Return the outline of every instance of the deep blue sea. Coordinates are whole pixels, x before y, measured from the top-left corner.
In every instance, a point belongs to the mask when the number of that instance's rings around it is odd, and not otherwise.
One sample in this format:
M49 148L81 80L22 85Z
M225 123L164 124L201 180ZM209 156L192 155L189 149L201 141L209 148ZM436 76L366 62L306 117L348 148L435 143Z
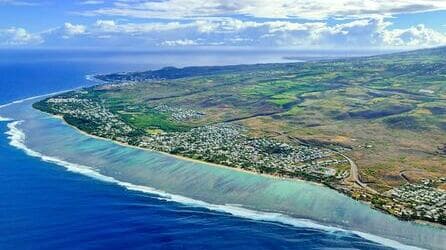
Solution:
M129 190L117 185L93 179L89 177L68 171L57 165L44 162L29 156L20 150L9 145L9 141L5 133L8 129L6 122L0 122L0 249L245 249L385 249L389 248L351 234L333 233L312 228L297 227L276 223L242 218L204 208L194 207L160 199L153 195ZM149 69L165 66L209 65L252 63L281 62L284 56L299 56L284 52L275 52L260 54L256 52L171 52L133 52L129 53L76 51L0 51L0 105L19 99L92 84L85 79L86 75L95 73Z

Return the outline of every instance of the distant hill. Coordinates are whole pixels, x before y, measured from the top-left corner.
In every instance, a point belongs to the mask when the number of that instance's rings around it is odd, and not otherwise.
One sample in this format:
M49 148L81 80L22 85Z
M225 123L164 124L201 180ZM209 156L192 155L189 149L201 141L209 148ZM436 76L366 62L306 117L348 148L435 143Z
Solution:
M34 106L49 113L62 115L67 122L90 133L123 142L197 159L201 159L251 171L305 179L321 182L352 196L369 202L391 213L403 215L401 208L411 203L407 200L398 203L379 193L397 193L406 184L410 185L428 180L431 186L421 185L413 188L431 188L432 194L435 187L446 187L440 183L446 172L446 47L442 47L384 55L295 63L176 68L170 67L152 71L103 75L96 77L110 83L64 94L38 103ZM418 217L413 215L409 217L438 221L446 220L446 215L442 217ZM351 159L350 175L345 159ZM305 163L296 162L296 159L306 159ZM303 145L308 148L299 152ZM431 209L440 213L444 210Z

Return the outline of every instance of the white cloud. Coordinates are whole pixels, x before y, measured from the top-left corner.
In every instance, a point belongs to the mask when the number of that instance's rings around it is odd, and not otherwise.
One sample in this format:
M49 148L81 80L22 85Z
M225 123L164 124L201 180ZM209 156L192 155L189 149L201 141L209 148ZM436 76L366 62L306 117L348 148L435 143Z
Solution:
M212 19L201 19L184 22L123 23L112 20L97 20L93 27L89 28L91 35L98 37L105 37L109 38L116 37L124 39L138 39L151 42L151 45L172 46L211 45L246 46L276 46L309 48L307 47L328 48L347 47L351 48L392 47L421 47L434 46L446 44L446 35L428 28L422 25L401 29L390 29L391 23L381 18L360 19L331 26L324 22L305 22L301 23L289 21L246 21L230 18L214 18Z
M437 31L427 28L421 24L416 26L405 29L386 30L383 35L384 43L388 45L395 46L421 47L426 46L433 46L442 45L446 44L446 35Z
M7 5L24 6L34 6L39 5L42 3L28 1L10 0L0 0L0 5Z
M67 22L64 24L64 28L65 34L67 37L76 35L80 35L86 33L86 26L82 25L78 25Z
M103 2L105 1L95 0L86 0L88 1L83 1L79 3L82 5L97 5L105 3Z
M218 19L200 19L196 20L191 23L192 26L197 28L199 32L206 33L229 33L238 32L252 28L262 27L265 23L261 23L252 21L244 21L236 19L230 18L220 18Z
M28 31L23 28L19 28L13 27L12 28L4 29L0 30L0 45L5 46L15 46L33 44L38 44L43 42L43 41L42 37L38 34L29 33Z
M197 44L188 44L184 41L193 41L201 45L256 46L266 46L334 48L341 47L358 48L369 47L421 47L445 45L445 34L421 25L410 27L406 29L391 29L390 17L396 14L446 10L446 0L293 0L158 0L154 1L142 0L116 0L108 7L98 7L94 10L84 13L90 15L108 16L88 28L89 35L116 40L128 38L152 45L173 46L180 45L184 46ZM117 19L112 20L110 16L146 18L151 21L143 22L126 22L127 19ZM327 18L337 19L338 24L327 24ZM244 18L233 18L240 15Z
M119 1L115 2L113 7L103 8L98 9L85 13L89 15L107 15L146 18L152 18L175 19L205 17L217 17L237 15L243 15L264 18L299 18L315 20L321 20L331 17L338 17L342 18L351 17L358 18L369 17L378 15L383 16L388 16L393 14L423 12L446 9L446 1L442 0L338 0L242 0L168 0L151 1L134 0L130 1Z
M160 44L163 46L167 46L171 47L178 46L189 46L198 45L198 43L196 41L187 39L179 39L181 40L176 40L164 41Z
M303 39L295 41L300 36L293 36L293 32L288 31L288 37L290 41L294 41L296 45L303 44L311 44L317 46L333 47L335 48L344 47L355 48L374 47L380 48L385 47L409 47L416 48L438 46L446 44L446 34L433 30L422 25L413 26L406 29L390 29L392 23L388 22L381 18L373 18L371 19L362 19L332 26L322 25L314 26L310 29L308 34L305 34Z
M236 46L269 47L326 48L374 48L397 47L410 47L414 48L446 45L446 34L434 30L422 25L418 25L404 29L392 29L392 23L382 18L363 18L332 25L322 21L313 21L301 22L281 20L247 21L234 18L205 18L179 22L175 21L165 22L160 21L143 23L127 22L123 20L98 20L94 23L89 25L74 24L67 22L61 27L37 34L30 34L22 29L8 30L8 44L23 44L41 41L43 36L49 43L59 45L63 41L69 44L85 44L89 46L99 43L103 46L139 46L144 47L171 46ZM3 30L3 34L7 33Z
M148 23L123 23L125 24L118 23L112 20L96 20L95 26L98 32L119 33L140 33L168 31L179 29L189 28L190 24L182 24L178 22L174 22L162 23L158 22Z
M107 32L117 32L118 30L118 28L115 22L116 21L110 20L97 20L95 26L102 30L102 31Z

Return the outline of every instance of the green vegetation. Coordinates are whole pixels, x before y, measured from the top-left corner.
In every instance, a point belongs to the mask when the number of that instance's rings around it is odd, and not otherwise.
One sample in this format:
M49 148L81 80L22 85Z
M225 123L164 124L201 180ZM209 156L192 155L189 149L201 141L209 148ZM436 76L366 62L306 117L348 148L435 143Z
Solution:
M377 197L372 191L383 193L408 183L416 183L425 179L434 180L445 176L446 170L446 59L446 47L387 55L300 63L246 65L215 67L191 67L180 69L170 67L155 71L96 76L109 83L78 91L66 93L35 104L36 109L63 116L67 122L92 134L138 144L144 138L151 138L168 149L159 149L192 158L221 163L234 160L227 155L205 150L201 152L185 148L184 144L207 145L208 131L199 130L204 127L213 129L214 151L227 151L220 143L218 124L231 124L245 128L251 138L264 138L293 147L304 144L310 147L322 147L336 152L341 151L357 164L360 178L367 185L366 189L345 176L345 181L339 183L339 173L347 173L350 164L342 162L333 167L338 177L324 178L302 171L291 174L283 169L270 168L263 163L255 166L257 172L299 177L305 179L319 181L359 199L370 201L375 206L403 217L404 205L387 208L392 199L382 196ZM273 147L258 149L266 155L277 155L277 145ZM246 169L254 169L247 158L237 166ZM199 142L194 135L195 131L201 131ZM425 188L416 186L416 190Z
M180 124L170 120L167 117L167 115L152 111L147 111L149 112L140 113L122 114L121 117L124 121L133 126L141 129L146 131L149 129L158 129L165 132L173 132L184 131L188 129L187 125Z

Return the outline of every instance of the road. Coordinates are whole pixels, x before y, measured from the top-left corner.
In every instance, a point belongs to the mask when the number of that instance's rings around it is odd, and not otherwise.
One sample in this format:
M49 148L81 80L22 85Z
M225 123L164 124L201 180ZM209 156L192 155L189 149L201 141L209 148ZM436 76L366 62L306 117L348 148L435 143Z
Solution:
M338 152L338 154L344 157L349 163L351 167L350 170L350 177L356 184L365 189L366 189L372 193L378 193L377 191L367 186L368 185L364 183L360 180L359 175L357 164L354 161L344 154Z

